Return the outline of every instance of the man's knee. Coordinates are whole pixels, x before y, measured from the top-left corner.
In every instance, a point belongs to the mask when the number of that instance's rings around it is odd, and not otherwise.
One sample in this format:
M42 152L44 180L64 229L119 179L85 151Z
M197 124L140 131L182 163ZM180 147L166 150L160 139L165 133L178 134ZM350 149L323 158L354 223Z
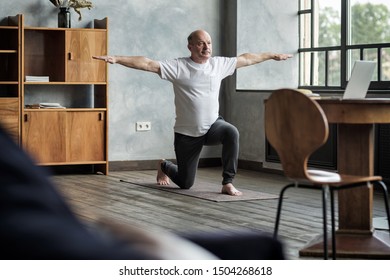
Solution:
M234 136L238 141L239 137L239 132L237 128L235 127L233 127L233 134Z
M182 181L178 182L178 186L182 189L189 189L194 185L194 181L196 180L192 179L187 179L185 180L180 180Z
M234 126L230 126L228 130L227 131L227 136L229 137L227 137L230 141L234 142L238 142L239 138L239 133L238 129Z

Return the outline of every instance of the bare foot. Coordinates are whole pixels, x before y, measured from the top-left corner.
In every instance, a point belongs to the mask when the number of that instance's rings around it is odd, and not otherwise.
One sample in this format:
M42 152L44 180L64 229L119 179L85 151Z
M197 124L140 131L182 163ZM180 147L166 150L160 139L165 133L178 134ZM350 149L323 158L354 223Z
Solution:
M222 194L226 194L234 196L238 196L242 195L242 192L237 190L233 185L234 184L229 183L224 185L223 186L221 192Z
M170 184L170 180L168 176L163 172L161 168L161 163L165 160L161 160L160 162L159 160L157 171L157 184L160 185L168 185Z

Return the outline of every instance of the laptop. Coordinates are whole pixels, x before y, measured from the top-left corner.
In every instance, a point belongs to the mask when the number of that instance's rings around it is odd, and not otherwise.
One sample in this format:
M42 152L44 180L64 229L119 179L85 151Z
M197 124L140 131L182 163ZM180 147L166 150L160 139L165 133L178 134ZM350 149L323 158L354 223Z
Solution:
M376 66L376 62L372 61L356 61L352 70L352 72L342 99L364 99L366 96Z

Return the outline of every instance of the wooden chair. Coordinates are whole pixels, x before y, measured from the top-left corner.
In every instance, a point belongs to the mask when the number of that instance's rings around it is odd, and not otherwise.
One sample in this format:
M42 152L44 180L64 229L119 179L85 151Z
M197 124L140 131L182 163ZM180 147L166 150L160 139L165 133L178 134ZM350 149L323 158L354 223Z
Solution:
M294 181L282 189L279 196L278 206L274 232L274 237L277 237L284 193L288 188L296 187L322 190L324 260L328 258L327 225L327 198L330 194L332 249L332 258L336 259L335 217L334 208L334 192L343 189L357 187L370 187L374 183L380 186L383 191L388 222L390 227L388 195L386 186L382 181L381 176L358 176L339 174L323 170L313 169L308 169L308 160L311 154L324 144L328 137L329 129L327 119L320 105L314 100L303 93L290 89L281 89L273 92L265 104L265 129L266 137L270 143L277 152L281 162L285 176Z

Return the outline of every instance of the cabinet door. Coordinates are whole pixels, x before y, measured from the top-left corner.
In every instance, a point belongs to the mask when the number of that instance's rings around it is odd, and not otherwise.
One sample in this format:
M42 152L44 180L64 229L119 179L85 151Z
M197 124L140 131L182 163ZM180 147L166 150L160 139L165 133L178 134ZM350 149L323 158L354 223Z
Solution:
M1 124L13 138L18 144L19 142L19 102L17 98L0 98L0 122Z
M105 153L106 149L105 140L106 139L105 132L105 112L93 111L95 112L68 112L67 119L68 140L67 147L67 158L69 162L80 162L101 161L105 161L106 157Z
M107 55L107 42L106 33L99 30L70 30L66 32L66 50L67 54L66 73L66 82L106 82L106 64L102 61L92 59L93 55Z
M34 159L40 163L47 163L66 162L66 120L65 122L66 112L61 112L55 111L51 112L45 111L39 111L35 112L31 111L25 113L22 138L22 142L23 148L33 156Z

